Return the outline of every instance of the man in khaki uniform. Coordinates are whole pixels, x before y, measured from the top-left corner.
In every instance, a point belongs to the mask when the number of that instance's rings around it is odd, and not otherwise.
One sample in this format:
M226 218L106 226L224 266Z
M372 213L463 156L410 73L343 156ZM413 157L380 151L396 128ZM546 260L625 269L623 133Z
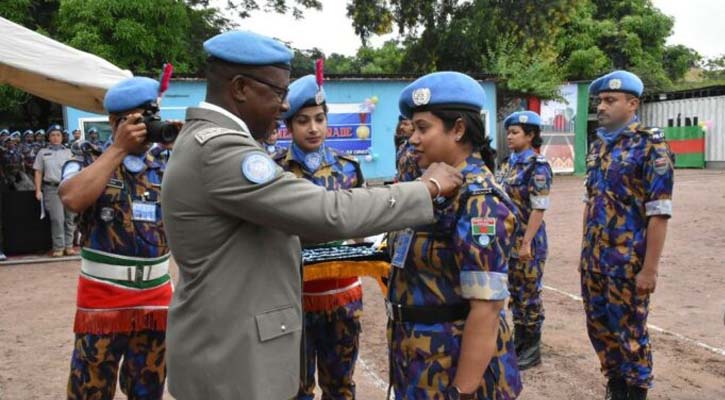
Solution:
M291 398L298 390L302 323L300 266L301 260L300 238L309 243L357 237L433 222L432 196L453 194L462 180L457 171L441 164L431 166L421 180L382 188L328 192L323 188L284 172L268 156L258 141L274 128L275 120L288 109L286 98L292 52L277 41L248 32L227 32L209 40L203 45L209 54L206 101L187 111L186 123L178 138L163 181L162 200L167 237L180 272L180 279L170 307L167 334L167 362L170 392L179 400L234 399L278 400Z

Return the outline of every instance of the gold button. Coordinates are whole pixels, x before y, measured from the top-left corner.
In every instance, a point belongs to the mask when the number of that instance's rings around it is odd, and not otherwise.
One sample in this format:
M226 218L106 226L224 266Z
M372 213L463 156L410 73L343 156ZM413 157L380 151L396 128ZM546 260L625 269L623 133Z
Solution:
M281 329L282 331L286 331L286 325L282 324L284 325L281 325Z

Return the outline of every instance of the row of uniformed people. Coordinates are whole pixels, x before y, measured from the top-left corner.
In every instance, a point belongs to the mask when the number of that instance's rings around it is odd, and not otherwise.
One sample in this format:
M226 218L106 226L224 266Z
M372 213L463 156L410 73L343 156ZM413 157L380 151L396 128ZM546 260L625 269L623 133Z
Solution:
M486 97L479 83L467 76L453 71L425 75L404 89L399 100L400 113L413 121L410 152L425 181L441 190L439 182L421 170L445 164L460 171L465 184L450 197L437 197L433 223L392 232L388 241L393 265L387 298L391 387L399 399L515 399L522 389L516 353L529 354L529 365L536 365L543 310L540 304L541 273L546 256L546 238L542 221L551 182L551 168L531 150L541 144L536 114L518 113L506 119L508 143L514 153L501 170L498 184L494 175L494 154L479 115ZM209 361L190 354L190 348L203 348L224 360L214 364L216 372L228 374L227 366L248 364L214 351L207 337L225 338L227 344L257 343L250 338L231 339L222 320L216 320L213 335L186 323L200 315L196 308L205 306L191 299L202 296L203 284L230 272L251 273L239 265L227 271L228 262L214 263L212 271L201 265L190 282L190 260L200 243L188 240L180 228L192 215L183 211L192 201L197 207L207 206L207 196L222 200L213 207L231 208L263 225L250 231L236 222L225 237L238 237L239 241L212 252L221 260L245 240L269 232L282 240L281 231L264 229L265 220L237 208L244 197L261 202L263 197L280 198L281 177L267 156L253 147L240 159L235 152L246 148L247 126L218 96L226 86L211 86L210 102L189 111L193 136L181 136L181 151L172 163L172 184L165 189L172 204L165 212L174 232L173 239L195 248L177 248L182 277L177 305L169 320L173 332L172 393L179 398L195 398L193 393L213 393L223 398L245 393L238 382L214 382L222 376L208 376L195 369ZM310 283L304 287L305 352L309 363L299 380L298 398L309 398L314 382L312 373L316 366L324 397L354 398L353 371L357 350L362 295L357 278ZM305 77L290 85L289 108L282 108L294 142L288 152L275 158L281 167L328 190L351 189L364 183L357 163L324 146L327 118L324 92L313 77ZM214 38L204 46L213 57L222 58L209 70L215 85L230 73L229 63L240 65L265 55L264 65L284 70L292 55L270 39L238 32ZM255 316L262 342L277 343L289 349L286 323L294 322L292 306ZM158 197L150 204L146 192L135 190L120 213L145 224L161 223ZM86 346L107 346L107 339L79 333L70 388L79 395L90 384L83 377L94 376L80 356ZM178 190L200 171L190 169L197 156L212 161L216 182L203 182L211 192L200 195ZM660 195L647 203L647 215L667 215L667 185L664 181ZM140 81L134 91L126 92L119 111L140 107L129 94L142 93L151 101L158 88L148 91ZM251 376L281 373L281 382L289 382L288 373L263 366L279 364L249 356L261 370L245 372ZM114 164L121 174L151 171L150 166L137 170L128 155ZM508 296L514 297L515 335L506 323L503 307ZM286 393L273 383L247 388L255 399L261 393ZM668 164L657 158L668 155L655 147L653 174L666 175ZM113 254L148 257L160 254L132 254L124 243L108 242ZM96 163L87 161L68 163L64 173L70 180L82 168ZM287 102L277 86L253 77L282 103ZM93 210L94 224L109 224L102 206ZM630 385L648 384L638 373L621 377ZM230 293L214 287L215 298L223 308ZM229 49L246 48L248 40L255 43L254 55ZM163 349L163 334L153 336L154 348ZM108 253L99 237L88 245ZM249 119L259 130L271 121ZM163 386L163 367L152 387ZM102 274L97 259L87 267ZM160 224L150 237L164 236ZM241 179L229 169L232 164L241 170ZM388 209L394 209L397 199L389 196ZM95 326L87 316L77 315L85 323ZM237 220L222 213L225 223ZM279 229L300 229L285 225L280 221ZM602 194L590 189L591 200ZM205 158L215 149L215 158ZM214 310L225 317L225 309ZM83 179L93 179L88 171Z
M21 133L17 131L11 132L7 129L0 130L0 176L8 188L14 190L32 190L35 160L40 150L50 146L49 137L52 131L58 130L61 135L61 144L68 149L81 138L81 131L77 129L73 131L72 137L70 137L68 131L55 124L50 126L47 130L41 129L34 131L29 129ZM99 143L97 128L90 128L87 134L91 143Z

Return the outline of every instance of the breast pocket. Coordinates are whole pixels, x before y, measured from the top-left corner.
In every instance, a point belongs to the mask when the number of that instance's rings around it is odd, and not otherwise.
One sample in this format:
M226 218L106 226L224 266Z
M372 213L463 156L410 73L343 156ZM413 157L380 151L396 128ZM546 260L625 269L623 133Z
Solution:
M628 159L623 159L619 160L614 160L610 165L608 169L606 182L610 192L626 203L632 196L632 188L639 180L639 170L636 164L632 161Z
M266 342L301 330L301 317L299 312L292 306L287 306L281 308L266 312L255 316L256 323L259 336L260 342Z

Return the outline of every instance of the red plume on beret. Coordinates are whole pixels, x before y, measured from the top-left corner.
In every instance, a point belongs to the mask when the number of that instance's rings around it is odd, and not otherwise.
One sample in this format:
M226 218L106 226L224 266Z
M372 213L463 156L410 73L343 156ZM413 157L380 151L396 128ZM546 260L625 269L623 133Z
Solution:
M173 65L170 63L166 63L163 67L162 73L160 78L159 97L162 97L166 90L168 89L170 80L173 72Z
M321 88L323 84L324 76L323 69L324 71L324 60L325 59L321 58L316 60L315 65L315 70L316 82L319 88Z

